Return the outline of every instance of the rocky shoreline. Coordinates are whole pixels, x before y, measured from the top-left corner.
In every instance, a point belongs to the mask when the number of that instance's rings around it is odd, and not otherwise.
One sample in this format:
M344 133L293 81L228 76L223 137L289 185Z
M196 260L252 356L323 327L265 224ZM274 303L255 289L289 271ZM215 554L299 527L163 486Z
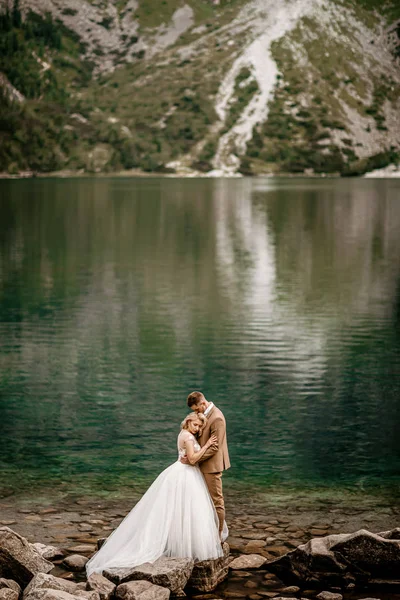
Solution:
M232 173L221 171L215 171L204 173L190 169L175 171L160 171L148 172L138 169L112 172L103 172L75 171L65 170L45 173L41 172L25 171L13 174L5 172L0 172L0 179L62 178L108 178L112 177L119 178L149 178L153 177L184 178L231 178L244 177L244 175L237 173ZM281 179L288 178L310 178L314 179L327 178L341 178L340 173L315 173L308 169L307 172L301 173L282 172L250 176L255 179L264 177ZM400 169L399 165L390 165L388 167L371 171L358 177L371 178L386 178L391 179L400 177Z
M293 556L297 547L312 540L326 540L328 535L338 538L338 534L351 533L363 528L375 533L395 529L399 522L399 510L388 503L372 507L368 503L363 506L339 506L328 500L315 504L296 503L292 498L290 502L261 507L248 501L229 509L228 515L230 555L226 564L218 566L216 577L222 579L220 570L226 568L227 578L212 591L186 589L187 596L196 600L216 600L234 598L257 600L264 598L285 598L329 600L354 599L400 600L400 585L393 581L378 585L372 584L367 580L362 584L349 581L346 587L328 585L322 580L311 586L288 580L276 566L283 556ZM45 559L51 558L50 575L75 584L88 591L84 568L85 562L96 550L100 539L107 537L129 511L137 498L128 500L96 499L85 497L65 498L57 500L52 506L41 502L6 499L0 502L0 527L9 528L27 539ZM7 593L0 591L0 600L18 600ZM143 593L149 594L149 588L145 586ZM199 581L205 575L198 572ZM105 598L100 595L100 600L110 600ZM119 582L114 578L114 585Z

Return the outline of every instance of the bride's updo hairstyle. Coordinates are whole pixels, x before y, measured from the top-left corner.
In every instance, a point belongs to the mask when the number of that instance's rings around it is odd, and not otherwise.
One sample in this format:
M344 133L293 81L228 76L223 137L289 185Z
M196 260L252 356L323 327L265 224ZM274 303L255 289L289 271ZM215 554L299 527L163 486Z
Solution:
M206 424L207 419L206 418L203 414L199 413L199 414L193 412L189 414L188 414L182 422L181 425L181 430L183 429L188 430L189 428L189 422L197 420L201 422L201 426L198 435L201 435L202 431L204 428Z

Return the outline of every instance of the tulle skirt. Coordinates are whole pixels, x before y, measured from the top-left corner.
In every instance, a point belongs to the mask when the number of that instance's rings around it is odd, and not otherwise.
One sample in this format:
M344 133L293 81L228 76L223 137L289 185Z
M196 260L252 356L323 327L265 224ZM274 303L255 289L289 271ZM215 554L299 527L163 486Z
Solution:
M111 534L103 545L86 564L86 571L88 576L93 573L100 573L106 569L131 567L156 560L161 556L192 558L196 561L218 558L223 555L218 530L218 518L203 476L198 466L185 465L177 461L160 474L140 500ZM225 524L223 539L227 536L227 529Z

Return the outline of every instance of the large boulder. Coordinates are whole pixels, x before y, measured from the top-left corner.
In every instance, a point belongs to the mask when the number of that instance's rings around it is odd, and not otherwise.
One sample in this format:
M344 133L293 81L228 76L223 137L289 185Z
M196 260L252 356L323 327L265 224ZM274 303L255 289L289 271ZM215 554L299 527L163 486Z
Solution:
M96 590L91 591L82 590L77 583L48 574L40 573L34 577L24 591L23 600L35 600L41 596L43 590L51 590L66 593L72 596L87 600L99 600L99 595Z
M99 600L99 595L95 592L88 592L77 589L75 594L73 594L57 589L41 588L43 589L38 589L32 590L30 594L27 596L24 595L23 600L82 600L82 598L89 600Z
M397 580L400 567L400 541L398 529L386 532L382 535L372 533L362 529L352 534L331 535L314 539L272 562L268 563L268 569L285 581L317 584L327 584L331 586L342 586L350 583L363 584L370 582L390 583L390 581Z
M117 586L116 595L117 600L168 600L170 596L170 590L151 583L151 582L144 580L139 581L131 581Z
M191 576L188 583L189 587L202 592L208 592L213 590L227 577L229 569L229 564L232 559L230 557L230 549L228 543L223 544L224 555L220 558L212 560L207 560L195 563Z
M98 573L93 573L88 577L86 585L86 590L91 591L96 591L99 595L101 600L111 600L114 593L116 585Z
M161 557L153 563L147 563L131 568L115 568L104 570L103 575L118 585L126 582L138 580L145 580L162 587L167 588L173 593L177 592L185 587L192 572L194 561L190 559Z
M53 568L53 564L42 557L29 543L26 539L8 527L0 527L0 577L8 578L16 581L24 588L36 574L41 572L47 573Z

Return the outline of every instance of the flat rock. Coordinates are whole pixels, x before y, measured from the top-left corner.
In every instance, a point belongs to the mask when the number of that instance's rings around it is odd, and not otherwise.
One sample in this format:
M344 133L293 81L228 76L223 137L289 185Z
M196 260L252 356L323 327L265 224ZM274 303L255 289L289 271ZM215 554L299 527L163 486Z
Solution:
M71 594L65 591L45 588L33 590L27 597L24 593L23 600L27 600L28 597L31 600L82 600L83 597L87 600L99 600L99 595L95 592L87 592L80 590L76 590L76 594Z
M99 573L94 573L89 576L86 585L86 589L89 591L95 591L99 594L100 600L110 600L114 593L116 588L115 584L110 581Z
M146 580L140 580L138 581L131 581L122 584L117 587L115 597L120 600L168 600L170 596L170 590L151 583Z
M35 550L31 546L25 538L7 527L0 527L0 577L11 579L16 581L24 588L36 574L42 572L47 573L53 568L53 564L45 559Z
M319 600L343 600L343 598L342 594L338 593L333 593L328 591L324 591L320 593L315 597Z
M153 563L147 563L131 568L115 568L104 570L103 575L117 585L127 582L138 580L145 580L159 586L167 588L174 593L184 588L188 581L193 569L194 561L191 559L161 557Z
M73 546L68 549L72 550L76 553L88 553L93 552L96 550L96 546L93 544L81 544L79 545Z
M244 538L250 540L265 540L267 536L267 532L263 531L263 532L251 530L252 531L247 531L239 532L239 537Z
M229 536L227 541L228 541L231 551L238 551L242 552L244 547L245 547L246 542L247 541L242 538Z
M199 562L195 563L188 583L188 587L201 592L208 592L214 590L227 576L229 572L229 565L231 561L229 544L225 542L223 545L223 556L219 558Z
M53 576L52 574L39 573L33 578L24 591L24 600L31 594L34 595L38 590L47 589L51 589L57 591L62 591L66 592L70 594L75 594L77 585L75 582L69 581L63 578Z
M75 571L83 571L85 568L86 563L88 562L88 558L84 556L78 554L74 554L65 558L63 562L70 570Z
M229 564L229 568L235 570L243 570L259 568L265 564L266 558L258 554L250 554L248 555L242 555L236 558Z
M34 543L30 545L44 558L49 561L54 560L61 558L65 556L65 552L59 548L50 545L46 545L41 543Z

